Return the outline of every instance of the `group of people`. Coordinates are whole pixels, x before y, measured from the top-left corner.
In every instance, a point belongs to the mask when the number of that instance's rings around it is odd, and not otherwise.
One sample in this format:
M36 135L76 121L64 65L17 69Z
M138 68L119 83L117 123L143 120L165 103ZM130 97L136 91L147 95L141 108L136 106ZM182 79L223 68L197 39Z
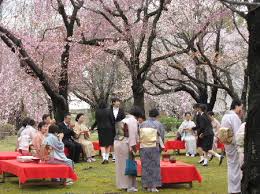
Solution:
M243 150L244 145L245 123L242 123L241 120L243 116L243 104L238 100L234 100L231 104L230 111L226 112L222 118L221 123L215 118L213 112L206 112L207 106L203 104L194 104L195 115L194 122L192 120L192 114L188 112L185 115L185 119L179 128L178 133L180 134L180 138L185 141L186 145L186 156L195 156L197 150L200 156L199 164L201 162L203 166L207 166L209 161L215 156L219 159L219 164L221 164L224 157L216 152L218 139L218 135L222 129L224 130L228 129L231 130L233 135L231 143L224 144L227 159L228 173L228 193L233 194L237 194L241 193L242 168L244 157L244 148Z
M71 120L71 115L69 114L65 114L63 122L56 124L55 120L51 119L50 115L46 114L43 115L42 120L38 125L38 130L36 130L36 123L33 119L29 118L25 118L22 124L21 128L18 132L17 149L21 154L25 156L30 155L36 156L46 163L50 163L65 164L74 169L74 163L79 162L80 155L81 153L85 157L87 162L95 162L95 157L94 159L95 154L93 145L91 141L89 141L90 134L88 129L85 124L85 115L81 113L77 115L75 121L75 125L72 125ZM69 151L68 157L65 155L64 150L65 146ZM72 180L68 179L70 180L66 180L66 184L73 184Z
M159 112L156 108L149 111L149 118L146 120L144 113L139 107L133 107L125 112L120 107L121 100L113 97L111 106L108 107L106 103L101 101L99 104L95 114L95 122L90 130L97 128L100 147L102 155L102 164L108 164L110 152L115 162L116 172L116 185L118 189L122 189L131 192L137 192L137 187L136 176L125 174L126 164L126 160L133 159L137 149L137 145L140 145L140 156L142 168L142 187L149 192L158 192L157 188L161 186L160 159L161 153L164 148L164 140L165 132L164 127L159 121ZM230 128L234 133L234 139L231 144L225 145L226 154L228 166L228 191L233 194L240 193L242 173L241 168L243 157L243 139L245 124L241 124L241 114L243 105L240 101L234 100L231 105L231 110L224 115L220 124L214 116L214 112L207 112L207 106L203 104L198 104L194 105L194 121L192 121L192 113L188 112L185 113L185 119L179 128L180 139L186 142L186 155L193 157L198 153L201 156L199 162L204 166L208 166L208 161L215 157L219 158L219 164L222 163L224 156L216 153L219 129L222 127ZM88 162L95 162L95 154L92 142L89 141L90 133L89 129L85 126L85 115L81 113L76 116L74 126L71 122L71 115L67 113L64 117L64 121L58 124L47 115L43 115L42 121L38 125L38 132L35 128L35 121L29 118L24 119L23 127L18 131L18 140L17 149L24 155L32 153L40 157L45 161L51 163L62 163L74 168L74 163L78 163L81 152L85 156ZM69 148L69 154L68 159L64 153L64 147ZM71 185L71 179L66 182Z
M216 153L218 140L217 135L220 128L220 124L218 120L214 116L213 111L207 112L207 106L203 104L195 104L193 108L194 108L195 113L194 117L196 122L192 121L192 116L191 112L185 112L185 119L180 126L177 132L178 133L177 137L183 141L185 141L186 152L186 156L190 156L194 158L197 153L197 149L200 156L199 162L204 166L208 166L208 162L214 158L212 157L217 157L219 160L219 165L221 165L223 160L224 156Z

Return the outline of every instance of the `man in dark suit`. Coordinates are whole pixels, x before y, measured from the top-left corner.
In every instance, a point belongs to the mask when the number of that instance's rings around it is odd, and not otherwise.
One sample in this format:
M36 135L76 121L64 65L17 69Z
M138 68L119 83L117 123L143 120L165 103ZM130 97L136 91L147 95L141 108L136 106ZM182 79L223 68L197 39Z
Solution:
M121 121L125 118L125 114L123 109L120 108L121 102L121 100L120 99L115 97L111 99L112 104L110 112L111 114L111 118L113 129L113 137L115 137L115 127L116 123ZM115 157L113 149L113 147L112 145L111 152L113 157L112 161L115 161Z
M203 104L200 104L199 109L200 114L199 119L199 126L200 130L199 132L198 139L200 139L201 143L201 145L200 145L203 151L203 166L207 166L208 164L208 154L210 154L218 158L219 160L219 164L220 166L222 162L224 157L221 155L220 155L212 150L213 145L214 135L212 124L210 119L208 115L207 114L207 105Z
M197 131L197 144L198 152L200 156L200 159L198 163L203 163L204 161L203 153L202 148L202 140L203 139L199 138L201 133L200 120L201 115L200 108L200 104L198 103L193 106L193 108L195 113L194 118L194 122L195 120L196 127L195 127L192 129Z
M77 137L76 136L75 132L71 129L70 125L71 120L71 116L68 112L64 117L64 121L58 124L58 125L60 129L64 135L63 140L62 140L66 148L67 147L69 150L69 158L75 162L75 163L79 162L80 154L82 151L82 149L81 144L80 144L75 141L74 141L73 137Z

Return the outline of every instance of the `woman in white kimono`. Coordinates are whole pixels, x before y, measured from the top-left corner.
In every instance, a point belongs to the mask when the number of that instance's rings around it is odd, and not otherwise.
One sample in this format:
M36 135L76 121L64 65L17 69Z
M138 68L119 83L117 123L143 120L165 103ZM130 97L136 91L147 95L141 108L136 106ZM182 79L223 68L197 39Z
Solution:
M245 129L246 123L244 122L240 127L237 133L235 139L236 137L236 144L238 145L237 149L239 154L240 167L241 165L241 168L244 162L244 145Z
M138 139L138 123L137 119L142 116L142 112L139 108L135 107L129 111L129 114L127 114L126 118L116 124L116 134L114 144L114 148L116 160L115 159L116 169L116 185L118 189L124 189L128 191L126 192L138 192L137 188L136 177L130 176L125 176L126 161L129 157L133 157L133 152L136 152L136 147Z
M191 113L190 112L186 112L185 115L185 120L184 120L179 128L178 132L182 135L181 136L182 141L185 141L186 152L186 156L189 156L194 157L196 154L196 138L193 130L191 129L196 126L194 122L190 119L192 119Z
M35 128L35 124L36 124L34 120L30 118L27 124L27 125L21 133L20 137L18 139L18 148L19 152L23 155L31 155L30 150L30 149L32 145L32 141L37 132L37 130Z
M241 125L241 121L238 115L242 112L243 104L238 100L234 100L231 105L231 110L224 115L221 122L221 127L228 128L232 130L234 134L234 138L232 143L228 145L226 143L225 145L225 149L227 158L228 172L228 193L237 194L237 193L241 193L241 185L242 173L240 164L239 159L239 155L237 149L237 143L236 145L235 137Z

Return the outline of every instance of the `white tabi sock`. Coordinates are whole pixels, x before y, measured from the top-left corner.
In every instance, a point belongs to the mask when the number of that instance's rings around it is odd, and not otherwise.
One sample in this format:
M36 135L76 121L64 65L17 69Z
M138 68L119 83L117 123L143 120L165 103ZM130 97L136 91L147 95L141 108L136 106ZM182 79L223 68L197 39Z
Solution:
M105 159L108 160L109 160L109 153L106 153L106 155Z
M216 153L213 155L219 159L222 158L220 157L222 156L217 153Z
M106 153L102 153L103 162L105 159L106 161Z

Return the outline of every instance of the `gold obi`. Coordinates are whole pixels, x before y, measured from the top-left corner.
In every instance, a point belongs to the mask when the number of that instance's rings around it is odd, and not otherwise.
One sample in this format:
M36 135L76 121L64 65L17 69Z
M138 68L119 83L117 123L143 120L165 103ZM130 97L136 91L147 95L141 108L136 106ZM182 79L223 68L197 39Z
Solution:
M138 131L140 131L140 148L156 147L157 139L157 129L151 128L142 128Z

